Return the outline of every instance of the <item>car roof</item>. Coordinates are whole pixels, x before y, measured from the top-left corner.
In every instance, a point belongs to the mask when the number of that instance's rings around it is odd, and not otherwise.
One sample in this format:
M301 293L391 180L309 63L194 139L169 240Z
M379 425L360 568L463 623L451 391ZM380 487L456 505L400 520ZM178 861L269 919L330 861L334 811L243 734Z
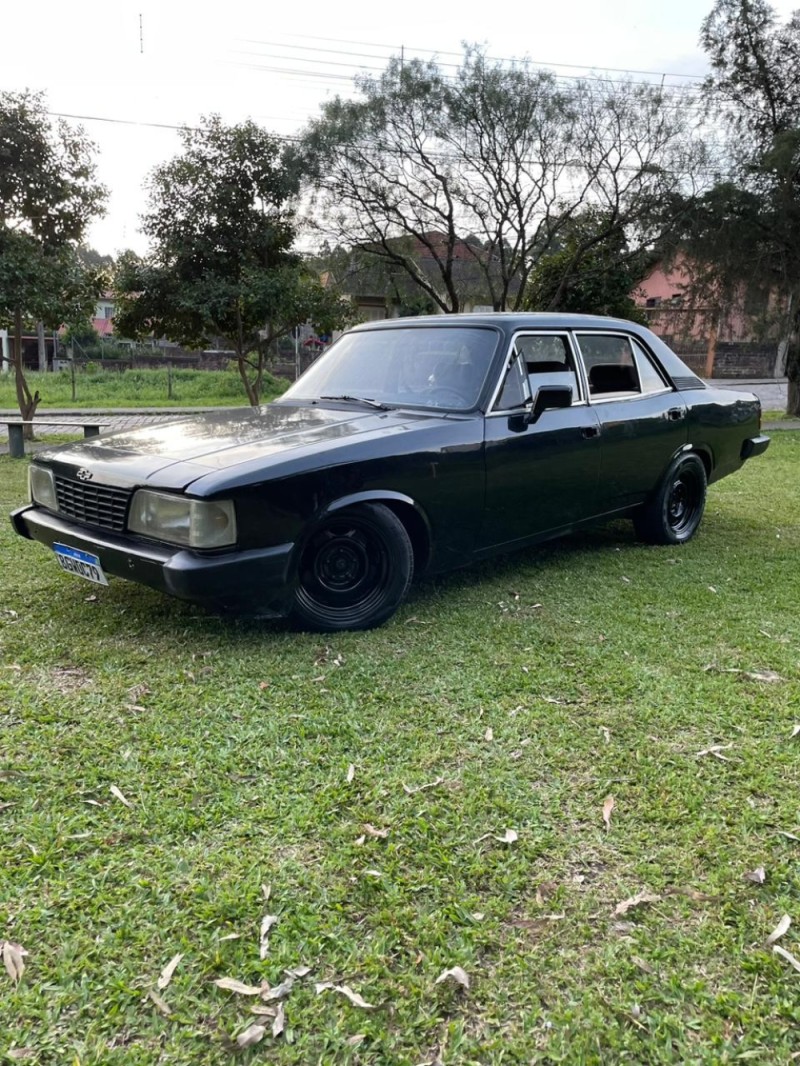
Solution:
M488 326L505 330L514 330L522 328L595 329L615 329L638 332L645 328L638 324L627 320L605 316L548 312L505 312L445 314L384 319L360 324L353 329L357 330L386 329L428 326Z

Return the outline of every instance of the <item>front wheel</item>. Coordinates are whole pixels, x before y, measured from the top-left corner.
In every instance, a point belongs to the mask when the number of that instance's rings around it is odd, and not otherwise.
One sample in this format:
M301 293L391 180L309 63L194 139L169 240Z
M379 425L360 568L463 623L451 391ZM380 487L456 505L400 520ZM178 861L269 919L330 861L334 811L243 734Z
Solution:
M380 625L394 613L406 595L413 575L413 550L407 531L398 517L384 504L364 504L333 513L314 531L302 552L292 614L294 619L305 628L321 631L354 630L371 628Z
M679 544L688 541L695 533L700 523L704 510L707 486L707 478L704 464L697 454L690 454L678 458L670 467L651 500L643 506L634 519L637 535L644 541L657 544Z

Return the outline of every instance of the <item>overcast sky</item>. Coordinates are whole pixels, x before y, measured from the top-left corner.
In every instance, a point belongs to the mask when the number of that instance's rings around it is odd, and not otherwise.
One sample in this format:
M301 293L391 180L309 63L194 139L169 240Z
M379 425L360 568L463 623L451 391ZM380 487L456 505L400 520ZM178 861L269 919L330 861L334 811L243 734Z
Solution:
M476 0L455 3L403 0L395 5L355 2L258 3L239 0L179 2L175 0L33 1L4 6L0 89L45 89L52 112L119 120L115 123L84 119L82 123L99 148L98 176L111 189L106 217L93 225L88 239L99 251L114 253L126 247L146 249L136 221L144 205L143 178L153 166L179 151L176 131L126 123L195 124L201 115L216 111L230 122L250 117L278 134L294 134L328 97L351 91L353 74L362 68L377 73L391 55L400 52L457 64L462 42L483 44L493 58L529 57L565 76L612 68L668 75L702 75L707 68L697 42L700 24L711 5L693 0L566 0L499 6ZM785 17L798 1L777 0L775 10ZM665 83L691 86L692 78L672 76Z

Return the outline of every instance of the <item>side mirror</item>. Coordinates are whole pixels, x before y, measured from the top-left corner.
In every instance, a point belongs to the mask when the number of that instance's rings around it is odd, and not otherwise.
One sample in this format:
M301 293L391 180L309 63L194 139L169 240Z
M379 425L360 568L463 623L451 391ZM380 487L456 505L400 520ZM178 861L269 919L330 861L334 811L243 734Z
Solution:
M530 411L526 417L529 424L535 423L545 410L569 408L572 404L573 392L572 387L557 385L543 385L538 389Z

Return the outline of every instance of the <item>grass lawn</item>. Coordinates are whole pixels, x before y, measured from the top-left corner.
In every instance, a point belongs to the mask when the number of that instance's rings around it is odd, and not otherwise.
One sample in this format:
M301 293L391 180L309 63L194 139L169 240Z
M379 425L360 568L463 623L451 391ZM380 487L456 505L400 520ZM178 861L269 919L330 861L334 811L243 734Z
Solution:
M36 415L41 416L47 409L60 408L209 406L246 405L247 399L238 373L234 370L219 371L177 370L172 371L172 397L169 396L167 370L144 369L140 370L81 372L76 375L76 401L72 400L71 376L68 371L53 373L32 372L25 375L32 392L38 389L43 399ZM13 374L0 374L0 409L15 409L17 405ZM289 386L287 381L266 375L263 396L265 402L282 393Z
M62 574L46 550L0 528L0 936L28 950L17 986L0 967L0 1057L49 1064L206 1064L268 1061L281 1064L788 1063L800 1048L800 974L766 942L784 914L795 922L777 944L800 959L800 737L791 737L800 716L800 434L782 433L764 456L712 489L701 533L683 549L641 547L625 522L417 586L407 606L381 631L319 638L270 624L223 620L121 581L100 590ZM24 498L25 463L0 458L0 503L5 512ZM261 1044L241 1051L230 1040L258 1023L266 1027ZM267 993L297 967L311 967L289 990ZM349 987L373 1010L330 988L315 992L315 982ZM284 994L283 1035L273 1036L271 1016ZM469 989L439 975L456 965L469 976ZM221 977L241 982L259 997L217 987ZM264 915L277 916L262 952L259 938ZM159 974L180 953L171 981L158 990Z

